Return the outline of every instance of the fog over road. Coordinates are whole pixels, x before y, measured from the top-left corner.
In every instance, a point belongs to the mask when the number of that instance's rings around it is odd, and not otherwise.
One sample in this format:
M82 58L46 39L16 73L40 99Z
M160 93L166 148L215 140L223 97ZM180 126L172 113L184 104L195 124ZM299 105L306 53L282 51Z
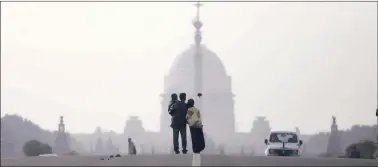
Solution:
M185 155L146 155L126 156L108 159L106 156L70 156L48 157L36 157L14 158L5 158L1 159L1 166L378 166L378 160L353 159L331 158L284 157L272 157L254 156L232 155L201 155L198 157L194 157L192 153ZM105 158L104 161L100 159Z

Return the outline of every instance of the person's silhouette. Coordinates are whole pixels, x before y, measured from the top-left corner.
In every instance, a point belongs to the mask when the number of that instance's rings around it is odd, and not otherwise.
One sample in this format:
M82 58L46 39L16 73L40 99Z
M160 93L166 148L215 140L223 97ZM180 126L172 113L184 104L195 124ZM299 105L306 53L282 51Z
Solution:
M180 153L179 148L179 141L178 143L179 134L180 132L182 143L182 153L185 154L187 153L187 148L186 150L187 144L186 125L186 124L187 104L185 103L186 99L186 94L184 93L180 93L179 98L180 100L175 103L174 106L174 111L172 114L172 121L171 126L173 130L173 142L175 155Z
M128 151L129 155L133 155L137 154L137 151L134 143L131 138L128 138Z

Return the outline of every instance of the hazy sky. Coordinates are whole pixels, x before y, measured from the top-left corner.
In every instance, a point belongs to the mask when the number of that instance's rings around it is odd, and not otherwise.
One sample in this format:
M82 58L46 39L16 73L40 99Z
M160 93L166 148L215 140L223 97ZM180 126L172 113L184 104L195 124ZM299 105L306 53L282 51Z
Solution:
M190 24L195 15L195 7L190 3L1 3L1 115L8 113L16 113L26 117L46 129L57 129L60 114L65 116L66 125L69 132L93 132L96 126L121 132L129 115L140 115L146 129L156 131L160 122L160 94L163 90L163 76L167 74L173 59L193 42L194 27ZM249 131L256 116L265 116L271 121L272 128L293 128L297 126L305 133L329 130L332 114L337 117L339 127L347 128L353 124L376 124L375 111L377 103L377 3L297 3L205 3L201 12L203 27L204 43L220 57L232 79L233 91L236 95L235 99L237 131Z

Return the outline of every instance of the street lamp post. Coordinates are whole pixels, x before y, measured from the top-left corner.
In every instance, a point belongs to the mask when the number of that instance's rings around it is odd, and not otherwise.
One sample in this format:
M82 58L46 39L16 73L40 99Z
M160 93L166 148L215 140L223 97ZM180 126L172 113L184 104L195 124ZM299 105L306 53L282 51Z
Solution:
M378 107L376 110L377 124L377 135L376 133L377 137L376 140L378 144Z
M378 145L378 107L376 110L377 124L377 125L376 129L377 127L376 131L377 129L376 136L377 134L376 143L377 147ZM378 158L378 148L375 153L375 156L377 160Z

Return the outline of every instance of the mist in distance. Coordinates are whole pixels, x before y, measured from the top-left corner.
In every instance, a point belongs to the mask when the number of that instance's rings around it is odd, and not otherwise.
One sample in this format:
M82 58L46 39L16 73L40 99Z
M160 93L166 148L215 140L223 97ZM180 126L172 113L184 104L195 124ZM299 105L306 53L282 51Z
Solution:
M5 3L1 5L2 14L1 25L1 116L8 114L18 114L31 120L45 129L56 130L60 115L64 115L67 131L74 133L91 133L98 126L118 132L122 132L127 118L133 115L139 116L147 130L158 131L161 110L160 103L164 77L167 73L174 58L193 43L194 29L190 22L196 14L192 3L175 3ZM273 129L292 129L299 127L302 133L314 133L320 131L329 131L332 115L337 116L339 129L346 129L355 124L371 125L376 123L375 110L377 106L377 9L376 3L205 3L200 13L203 24L203 43L218 55L225 65L228 75L232 76L232 86L235 98L236 131L249 131L256 116L266 116Z

